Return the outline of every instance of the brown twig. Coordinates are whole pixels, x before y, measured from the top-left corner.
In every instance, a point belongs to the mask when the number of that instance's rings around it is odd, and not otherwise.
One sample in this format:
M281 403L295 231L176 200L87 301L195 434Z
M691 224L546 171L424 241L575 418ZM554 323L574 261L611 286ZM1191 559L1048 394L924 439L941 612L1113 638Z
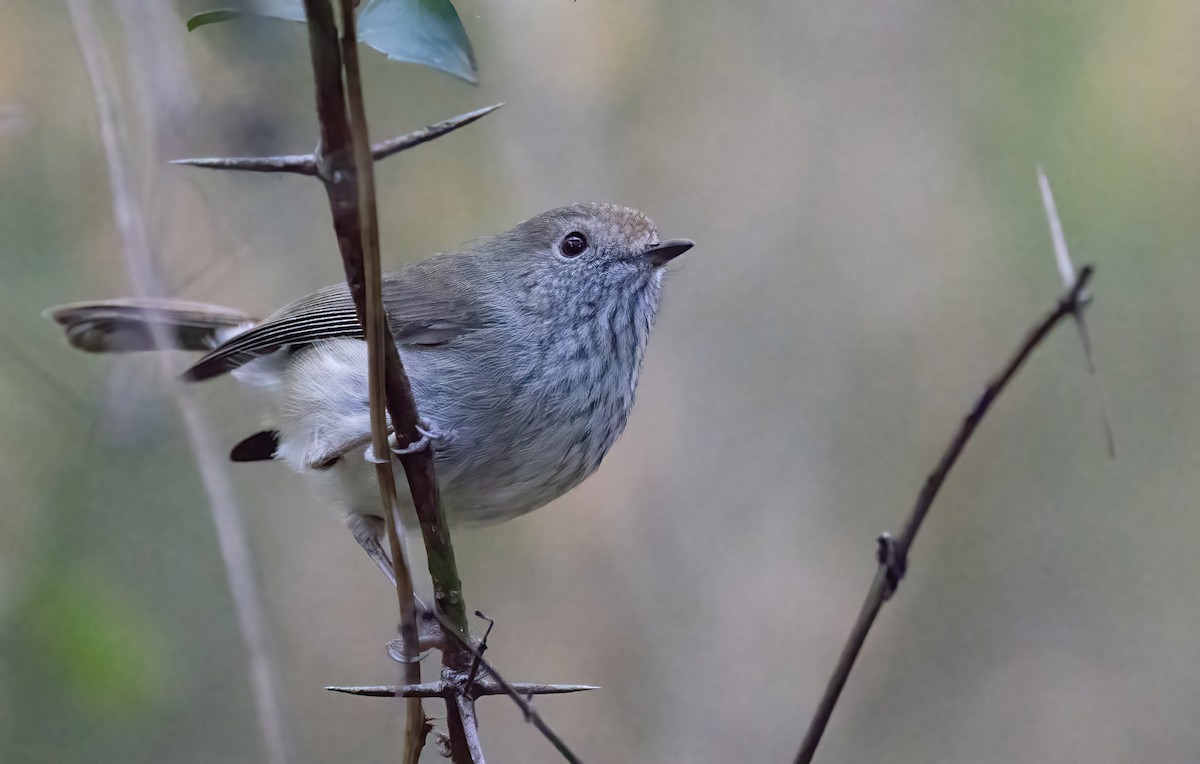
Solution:
M389 454L384 395L383 362L398 368L401 363L388 329L382 306L377 222L375 216L372 161L359 162L363 151L370 152L359 89L357 121L347 111L347 92L343 85L343 51L329 0L305 0L320 133L317 160L318 176L324 181L348 285L368 344L372 444L376 454ZM376 465L376 473L391 547L393 570L400 613L400 629L405 645L417 645L413 585L405 547L398 536L402 532L391 460ZM425 720L419 698L408 702L403 760L407 764L417 764L425 739ZM403 663L406 684L420 683L420 664L412 659ZM411 397L393 397L392 405L416 409ZM353 41L353 28L346 31Z
M235 170L264 173L290 173L317 177L319 159L317 154L283 155L267 157L229 157L187 158L172 160L172 164L183 165L222 170ZM502 107L504 103L497 103L417 130L373 145L370 151L374 160L379 161L405 150L430 141L470 124Z
M411 489L415 510L422 529L437 609L464 636L468 633L467 616L447 521L441 502L430 447L417 447L422 441L419 416L412 394L411 387L386 323L383 328L386 341L383 346L387 405L397 442L397 451ZM354 14L343 13L343 50L346 55L347 94L352 105L356 99L361 103L361 89L357 69L357 49L354 42ZM325 155L320 163L324 167L319 173L329 188L338 179L345 183L345 177L331 166L332 156ZM469 664L470 654L452 651L444 657L451 668L463 669ZM306 7L313 2L328 6L326 0L306 0ZM354 171L354 167L342 166L339 171Z
M170 390L180 412L208 500L241 634L248 653L250 681L267 760L275 764L289 760L277 671L269 649L270 637L253 568L252 557L233 489L215 438L207 424L207 419L189 388L175 383ZM91 82L98 113L101 138L107 158L114 216L134 293L143 298L159 296L162 292L141 207L127 170L115 103L116 79L97 33L98 26L90 0L70 0L68 8ZM173 343L161 322L149 322L157 346L170 347ZM174 377L168 355L159 356L165 377Z
M476 610L475 614L478 618L488 621L488 626L475 651L475 655L465 681L465 686L469 689L473 687L483 659L483 655L486 651L488 646L488 639L495 625L495 621L484 616L481 611Z
M317 85L317 109L322 131L316 171L327 189L348 284L372 351L372 374L382 369L386 402L373 396L371 403L373 411L385 402L394 429L401 464L404 468L423 535L438 614L463 636L467 633L466 611L448 526L441 503L430 447L420 447L419 417L408 380L384 316L378 284L378 238L373 201L372 168L358 68L354 16L350 5L343 5L341 44L328 0L305 0L314 75ZM473 709L458 702L446 704L453 759L459 764L482 764ZM399 537L403 527L393 506L385 514L394 562L403 558L404 550ZM463 671L469 663L470 653L450 648L442 654L446 671ZM406 602L402 624L405 645L417 645L412 606ZM400 585L399 564L396 576L402 601L411 598L411 585ZM384 465L379 477L391 476L391 465ZM376 259L364 264L364 249ZM367 300L376 301L368 317ZM386 442L375 453L388 453ZM381 433L378 425L373 430L376 441Z
M905 573L908 555L917 533L941 487L987 411L1031 354L1063 319L1076 315L1086 295L1086 287L1093 273L1091 266L1085 266L1054 308L1030 330L1026 337L998 374L989 381L982 394L964 419L922 488L899 538L883 534L878 540L878 568L856 622L838 660L835 670L813 716L795 762L799 764L810 763L851 670L880 609L896 590Z
M455 762L461 760L482 763L484 759L478 733L478 723L474 697L460 693L456 693L446 700L447 714L447 727L450 739L451 757Z
M396 365L392 375L404 373L391 336L382 299L382 273L373 161L364 105L359 81L353 5L343 2L342 58L346 76L347 97L357 186L359 225L361 233L364 310L360 317L368 348L368 368L371 432L374 454L388 454L389 429L387 423L386 372L385 363L390 349ZM400 613L401 633L406 636L416 635L416 610L415 593L390 455L383 464L375 463L382 500ZM429 729L420 700L414 699L407 702L403 760L407 764L417 764ZM411 660L403 664L406 681L420 681L419 661Z

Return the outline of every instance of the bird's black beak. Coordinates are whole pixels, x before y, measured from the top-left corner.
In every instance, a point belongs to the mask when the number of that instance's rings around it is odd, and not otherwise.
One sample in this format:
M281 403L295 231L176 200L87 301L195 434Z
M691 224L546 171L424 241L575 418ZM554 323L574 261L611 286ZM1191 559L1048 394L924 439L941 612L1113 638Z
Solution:
M693 247L695 243L687 239L671 239L652 245L644 252L644 256L655 266L662 266Z

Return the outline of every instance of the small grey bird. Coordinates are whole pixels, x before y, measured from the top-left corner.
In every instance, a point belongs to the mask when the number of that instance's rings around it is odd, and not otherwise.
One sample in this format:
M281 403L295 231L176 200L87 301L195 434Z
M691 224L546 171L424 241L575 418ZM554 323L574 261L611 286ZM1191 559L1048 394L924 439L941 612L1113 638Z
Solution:
M694 245L688 239L661 240L652 222L640 211L609 204L574 204L527 219L510 230L384 275L383 298L420 415L429 430L444 504L451 523L481 523L507 520L535 509L564 494L594 472L623 429L631 408L646 345L660 303L664 266ZM228 308L170 300L117 300L66 305L47 311L63 327L72 346L95 353L157 349L156 338L168 337L174 348L207 352L183 376L195 382L231 372L239 380L268 391L273 402L265 430L243 440L231 451L233 461L282 460L297 471L319 475L348 509L347 524L369 555L390 575L370 444L366 346L346 284L337 284L288 305L260 322ZM406 523L415 521L408 505Z

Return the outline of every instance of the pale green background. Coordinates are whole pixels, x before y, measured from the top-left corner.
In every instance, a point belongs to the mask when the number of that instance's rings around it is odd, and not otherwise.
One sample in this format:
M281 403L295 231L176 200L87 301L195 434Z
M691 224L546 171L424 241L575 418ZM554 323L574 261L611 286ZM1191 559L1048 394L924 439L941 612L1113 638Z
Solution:
M673 272L630 427L597 476L556 504L509 525L456 535L469 605L498 619L491 655L510 678L603 684L603 691L537 704L587 762L789 762L873 573L874 534L898 526L928 469L975 394L1059 289L1033 167L1047 167L1075 259L1097 264L1092 329L1104 392L1087 374L1071 327L1050 339L971 443L915 547L910 576L872 634L817 759L826 762L1196 761L1200 756L1200 505L1200 311L1194 294L1200 275L1200 4L1193 1L807 2L460 0L482 69L480 88L364 52L371 127L380 138L500 100L509 105L477 125L379 166L385 259L398 265L571 200L615 200L647 210L665 234L699 242ZM207 507L177 414L149 357L93 358L69 350L40 310L54 303L128 293L92 96L67 15L59 2L7 0L0 9L0 216L2 275L0 394L0 761L262 762L241 644ZM341 277L324 195L313 181L166 167L172 156L308 151L316 139L303 27L254 21L184 32L186 11L126 0L96 5L124 90L121 114L159 259L172 293L261 312ZM230 465L251 537L283 680L288 725L299 761L394 761L399 730L395 705L325 693L323 684L392 682L396 671L381 649L395 621L393 596L328 508L281 465ZM505 699L482 702L482 737L491 762L554 762L558 757ZM252 432L260 410L224 379L197 390L224 444ZM1107 398L1121 458L1105 457L1100 400ZM144 14L123 27L113 8Z

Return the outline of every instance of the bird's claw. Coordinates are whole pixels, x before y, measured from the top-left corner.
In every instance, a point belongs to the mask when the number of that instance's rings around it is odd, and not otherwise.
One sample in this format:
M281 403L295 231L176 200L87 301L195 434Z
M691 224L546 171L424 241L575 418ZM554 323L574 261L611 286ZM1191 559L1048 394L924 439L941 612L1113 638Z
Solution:
M445 440L449 435L433 428L427 428L417 425L416 429L420 435L420 439L402 448L396 446L396 437L394 433L389 440L389 444L393 453L400 456L415 454L430 448L435 441Z
M417 429L420 436L418 440L402 448L398 446L395 433L390 434L388 439L389 449L394 455L401 456L414 454L430 448L437 442L449 439L451 433L446 433L433 428L427 428L418 424ZM377 457L372 446L368 444L364 453L365 460L374 464L387 464L390 460Z

